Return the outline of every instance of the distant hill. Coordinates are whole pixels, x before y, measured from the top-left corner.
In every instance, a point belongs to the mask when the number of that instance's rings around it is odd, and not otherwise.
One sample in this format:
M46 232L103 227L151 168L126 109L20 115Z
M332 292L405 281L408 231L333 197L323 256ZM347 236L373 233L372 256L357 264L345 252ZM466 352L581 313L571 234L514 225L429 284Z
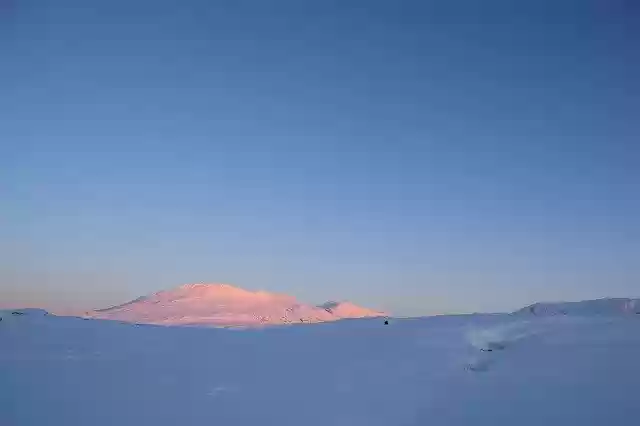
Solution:
M587 300L575 302L559 302L535 303L512 313L516 315L547 316L562 315L578 315L582 316L601 315L640 314L640 299L626 298L602 298L604 299Z
M190 284L142 297L120 305L87 313L86 317L149 324L174 325L204 325L230 327L249 327L265 325L300 323L312 323L334 321L345 318L377 317L387 314L361 307L349 302L331 302L318 306L301 303L291 296L260 291L249 291L226 284Z

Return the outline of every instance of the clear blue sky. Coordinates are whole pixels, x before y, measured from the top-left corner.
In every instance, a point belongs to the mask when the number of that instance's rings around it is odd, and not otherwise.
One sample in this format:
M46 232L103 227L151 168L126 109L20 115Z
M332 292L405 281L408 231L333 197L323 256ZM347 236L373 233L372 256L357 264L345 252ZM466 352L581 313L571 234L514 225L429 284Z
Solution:
M640 8L624 1L457 2L439 1L169 1L5 0L0 2L0 297L2 305L39 304L57 308L100 308L144 294L189 282L227 282L248 288L285 292L311 302L344 298L399 314L508 310L533 301L640 295Z

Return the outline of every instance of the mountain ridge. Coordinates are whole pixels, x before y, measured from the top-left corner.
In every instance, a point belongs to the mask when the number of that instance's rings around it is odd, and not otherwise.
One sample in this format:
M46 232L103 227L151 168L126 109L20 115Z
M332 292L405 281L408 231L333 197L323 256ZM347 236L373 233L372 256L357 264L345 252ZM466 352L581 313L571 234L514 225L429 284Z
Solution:
M549 316L564 315L601 315L624 314L640 314L640 298L601 298L580 301L544 302L539 302L531 304L513 312L514 315Z

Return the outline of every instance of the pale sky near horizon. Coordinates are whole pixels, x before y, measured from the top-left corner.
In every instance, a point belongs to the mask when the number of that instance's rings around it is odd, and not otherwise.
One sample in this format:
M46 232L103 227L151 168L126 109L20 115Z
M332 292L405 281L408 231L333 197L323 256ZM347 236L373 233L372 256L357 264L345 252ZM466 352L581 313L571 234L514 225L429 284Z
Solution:
M100 308L188 282L226 282L243 287L291 294L308 303L342 298L400 315L509 310L540 300L574 300L609 296L640 297L640 55L640 8L630 1L396 1L325 1L3 0L0 5L0 306L33 305L56 310Z

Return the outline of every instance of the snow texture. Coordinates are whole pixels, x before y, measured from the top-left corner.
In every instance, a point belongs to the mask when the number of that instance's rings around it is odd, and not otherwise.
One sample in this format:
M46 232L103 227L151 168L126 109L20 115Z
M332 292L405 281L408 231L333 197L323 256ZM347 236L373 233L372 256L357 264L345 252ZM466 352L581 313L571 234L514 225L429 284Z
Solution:
M497 425L632 425L640 416L640 315L521 316L508 314L453 316L393 320L385 327L382 318L353 319L327 323L240 330L219 328L142 326L120 322L46 315L39 311L23 311L23 316L2 310L0 326L0 425L6 426L209 425L241 426L270 425L340 426Z

